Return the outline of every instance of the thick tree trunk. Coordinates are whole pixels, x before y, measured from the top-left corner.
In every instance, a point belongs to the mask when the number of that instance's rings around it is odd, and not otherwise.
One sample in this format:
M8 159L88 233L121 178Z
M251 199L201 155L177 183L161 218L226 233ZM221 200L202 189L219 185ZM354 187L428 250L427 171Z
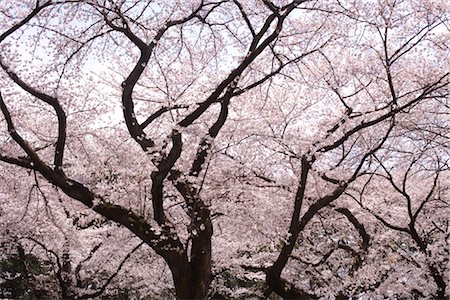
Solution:
M194 299L206 299L208 294L209 287L211 282L212 276L211 270L212 266L211 255L212 249L211 240L213 233L213 227L211 222L209 209L201 203L196 203L200 206L196 209L197 213L194 224L198 234L194 236L192 241L191 256L191 261L194 283Z
M173 276L175 288L176 296L177 299L191 299L193 298L194 290L192 283L191 277L192 277L190 273L184 273L176 277L174 273Z
M212 278L211 239L213 233L213 229L210 217L210 213L208 209L204 207L197 210L196 221L194 224L195 231L192 232L192 245L189 259L186 251L178 257L165 257L171 270L176 292L177 299L207 299L209 289Z
M191 263L189 263L188 269L183 271L184 267L172 273L175 289L177 299L207 299L207 297L211 280L211 265L207 268L205 268L205 273L198 273L194 271Z
M211 239L200 245L195 246L196 249L192 249L192 260L183 264L169 265L172 272L177 299L207 299L207 297L211 281L211 269L212 265L211 258Z

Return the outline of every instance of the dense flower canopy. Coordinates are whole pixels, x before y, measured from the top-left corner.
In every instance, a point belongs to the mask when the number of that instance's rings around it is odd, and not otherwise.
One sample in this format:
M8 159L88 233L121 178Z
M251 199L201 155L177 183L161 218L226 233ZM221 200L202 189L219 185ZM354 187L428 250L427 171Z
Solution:
M450 170L449 13L444 1L406 0L274 0L191 0L187 1L95 0L1 0L0 5L0 296L77 299L109 297L140 299L147 297L190 299L280 297L294 299L448 298Z

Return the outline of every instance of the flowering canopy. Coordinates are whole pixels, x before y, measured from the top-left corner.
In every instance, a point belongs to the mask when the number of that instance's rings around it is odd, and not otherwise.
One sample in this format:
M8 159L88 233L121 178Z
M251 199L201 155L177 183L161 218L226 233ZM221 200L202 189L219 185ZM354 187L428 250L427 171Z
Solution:
M202 299L216 297L268 297L274 293L286 299L413 297L444 298L448 295L447 278L449 221L449 100L448 11L441 1L410 0L338 1L316 0L218 0L187 1L27 0L0 3L0 102L1 116L0 139L2 259L18 261L18 271L1 273L4 286L19 276L32 294L66 298L89 298L107 295L136 298L151 296ZM10 297L14 291L2 289L1 294ZM32 260L40 269L29 269Z

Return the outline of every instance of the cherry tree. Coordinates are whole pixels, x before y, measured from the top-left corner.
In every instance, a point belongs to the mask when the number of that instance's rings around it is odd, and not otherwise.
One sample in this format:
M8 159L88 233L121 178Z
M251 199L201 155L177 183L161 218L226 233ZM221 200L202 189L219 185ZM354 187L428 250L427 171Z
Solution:
M83 298L101 295L128 261L142 251L152 252L169 267L176 297L202 299L212 294L211 281L220 282L220 268L235 270L265 283L259 296L269 296L273 291L284 298L353 297L380 293L380 287L396 280L386 272L370 272L385 253L400 253L399 248L390 248L382 242L408 239L405 245L415 244L421 256L418 263L435 282L436 290L414 291L417 295L443 297L448 293L444 278L445 212L437 212L447 196L441 181L448 173L448 118L444 110L448 109L448 23L444 5L422 1L193 1L173 2L74 0L14 2L1 5L0 46L1 81L0 108L3 113L0 154L5 182L20 182L20 186L29 186L44 201L44 210L54 206L60 220L52 223L48 212L41 225L30 222L20 238L24 246L35 248L56 263L55 275L63 297ZM111 247L122 238L130 242L118 252L121 256L94 290L86 291L80 270L98 253ZM373 193L389 191L390 201L407 204L407 211L397 211L407 222L398 226L374 207ZM412 160L393 146L403 142L411 152L428 139L441 141L431 147L435 152L430 167L416 167L427 151ZM32 234L34 225L57 231L58 244ZM70 226L89 228L98 223L97 232L110 232L97 243L88 242L93 232L74 229ZM422 181L427 194L412 192L407 186L408 180L420 180L421 176L435 179ZM422 213L439 213L434 223L422 225ZM415 250L407 250L402 262L408 270ZM24 193L8 185L6 194L25 199ZM83 246L77 254L72 244L78 239ZM429 123L417 122L426 110ZM386 226L393 235L383 235ZM71 261L72 267L64 267L64 261Z
M342 25L347 26L350 19L354 32L349 37L353 42L337 40L330 43L334 46L321 50L317 61L297 76L314 79L306 82L312 91L304 93L307 88L303 87L303 95L314 95L328 105L336 109L321 119L311 103L304 101L301 106L284 98L282 106L276 98L281 96L279 91L267 96L274 103L269 117L261 116L270 124L254 136L241 136L234 146L228 148L229 157L243 166L243 176L248 184L265 189L266 193L277 193L279 201L291 194L294 204L288 232L275 249L250 250L252 257L262 253L280 251L272 264L266 265L271 256L262 256L261 266L244 264L244 269L265 272L269 295L273 291L287 298L314 298L332 295L349 297L379 292L380 285L389 278L388 272L375 273L377 261L368 266L366 256L376 253L382 258L386 244L370 247L372 238L368 227L354 213L354 203L346 204L347 190L353 188L385 164L377 158L379 152L384 153L396 143L408 146L410 153L425 140L424 132L434 133L433 139L439 138L437 160L447 160L448 142L448 61L442 39L448 32L443 30L442 7L421 3L418 9L410 3L385 3L372 7L340 2L336 5L308 8L318 14L317 19L323 19L330 14L341 16ZM247 153L240 148L236 155L233 148L248 147L253 143L259 143L268 150L263 160L266 166L257 163L252 153ZM444 297L446 287L442 279L442 273L432 266L430 271L436 283L434 290L422 294ZM404 128L407 123L414 124L416 140L408 139L407 145L399 137L411 135ZM445 266L445 251L440 247L438 260L432 265ZM419 118L425 112L433 112L433 122L424 122ZM412 292L416 288L403 285L399 294ZM409 158L404 154L395 164ZM422 187L433 191L435 184ZM444 235L439 238L438 244L445 243ZM316 120L310 121L306 117L316 115ZM301 259L311 252L311 259ZM348 27L340 28L337 22L336 27L344 32ZM361 41L354 44L352 38L356 38ZM440 226L442 232L446 232L446 226ZM291 187L295 185L299 186L295 192ZM305 62L314 62L314 56ZM425 203L434 194L430 192ZM366 219L367 214L357 211ZM422 59L424 53L428 55L428 59ZM437 209L436 214L446 213ZM438 59L443 65L435 65ZM360 240L359 245L355 243L355 238ZM270 234L264 237L270 241ZM422 58L416 61L417 54Z
M205 298L211 279L211 246L212 226L209 208L199 193L201 188L199 180L213 140L217 136L227 117L230 100L267 81L289 64L295 63L323 45L300 49L285 59L281 59L274 49L286 19L303 1L295 1L279 7L267 2L256 6L263 16L252 20L240 2L190 2L185 5L161 3L150 5L141 2L125 3L79 1L43 2L37 1L32 9L25 7L22 19L15 23L10 12L16 13L22 7L12 8L4 14L11 25L1 35L1 42L29 27L34 47L55 45L54 53L58 60L47 65L48 60L43 62L39 81L49 80L53 86L42 87L34 85L20 74L19 67L12 64L14 53L6 53L10 48L6 45L1 65L8 78L41 105L48 104L54 112L57 129L54 145L43 146L47 153L43 154L32 143L32 138L26 139L16 126L15 119L2 96L0 103L9 134L26 156L1 155L2 160L37 172L71 198L77 200L101 215L126 227L164 259L171 271L178 298ZM129 134L140 147L153 166L146 164L151 182L152 219L149 219L123 204L117 203L72 177L64 164L70 137L68 133L68 115L60 98L71 97L63 93L69 72L67 67L97 40L110 34L112 38L103 40L106 48L115 42L115 56L128 49L138 50L134 64L121 84L121 95L124 120ZM224 43L239 44L226 51L244 51L245 55L230 67L215 68L222 75L210 85L191 94L190 89L199 86L195 73L215 72L208 66L211 60L217 62L221 57L220 49L210 58L194 51L208 51L211 43L222 48ZM140 120L134 102L151 89L137 83L145 70L151 71L158 67L155 86L161 90L160 95L167 104ZM185 213L187 237L180 236L173 219L167 216L167 206L174 207L165 200L169 185L179 193L175 201L181 198L185 201L181 208ZM192 133L186 130L215 106L220 106L214 121L206 124ZM181 65L185 60L195 67L177 84L171 85L170 72L178 65L181 73L186 72ZM169 119L162 119L163 125L155 126L169 133L155 131L156 139L145 130L160 117L164 117L176 110L178 115L171 114ZM252 66L260 64L259 60L272 61L272 68L266 72L252 70ZM191 159L182 157L183 137L198 141L189 144ZM244 24L249 32L236 35L232 30L240 24ZM244 74L249 78L238 87L239 81ZM56 13L62 22L51 23ZM165 81L166 87L160 88L160 80ZM40 57L44 53L32 53ZM178 113L183 108L186 114ZM200 98L193 102L191 97ZM48 152L53 152L51 160Z

